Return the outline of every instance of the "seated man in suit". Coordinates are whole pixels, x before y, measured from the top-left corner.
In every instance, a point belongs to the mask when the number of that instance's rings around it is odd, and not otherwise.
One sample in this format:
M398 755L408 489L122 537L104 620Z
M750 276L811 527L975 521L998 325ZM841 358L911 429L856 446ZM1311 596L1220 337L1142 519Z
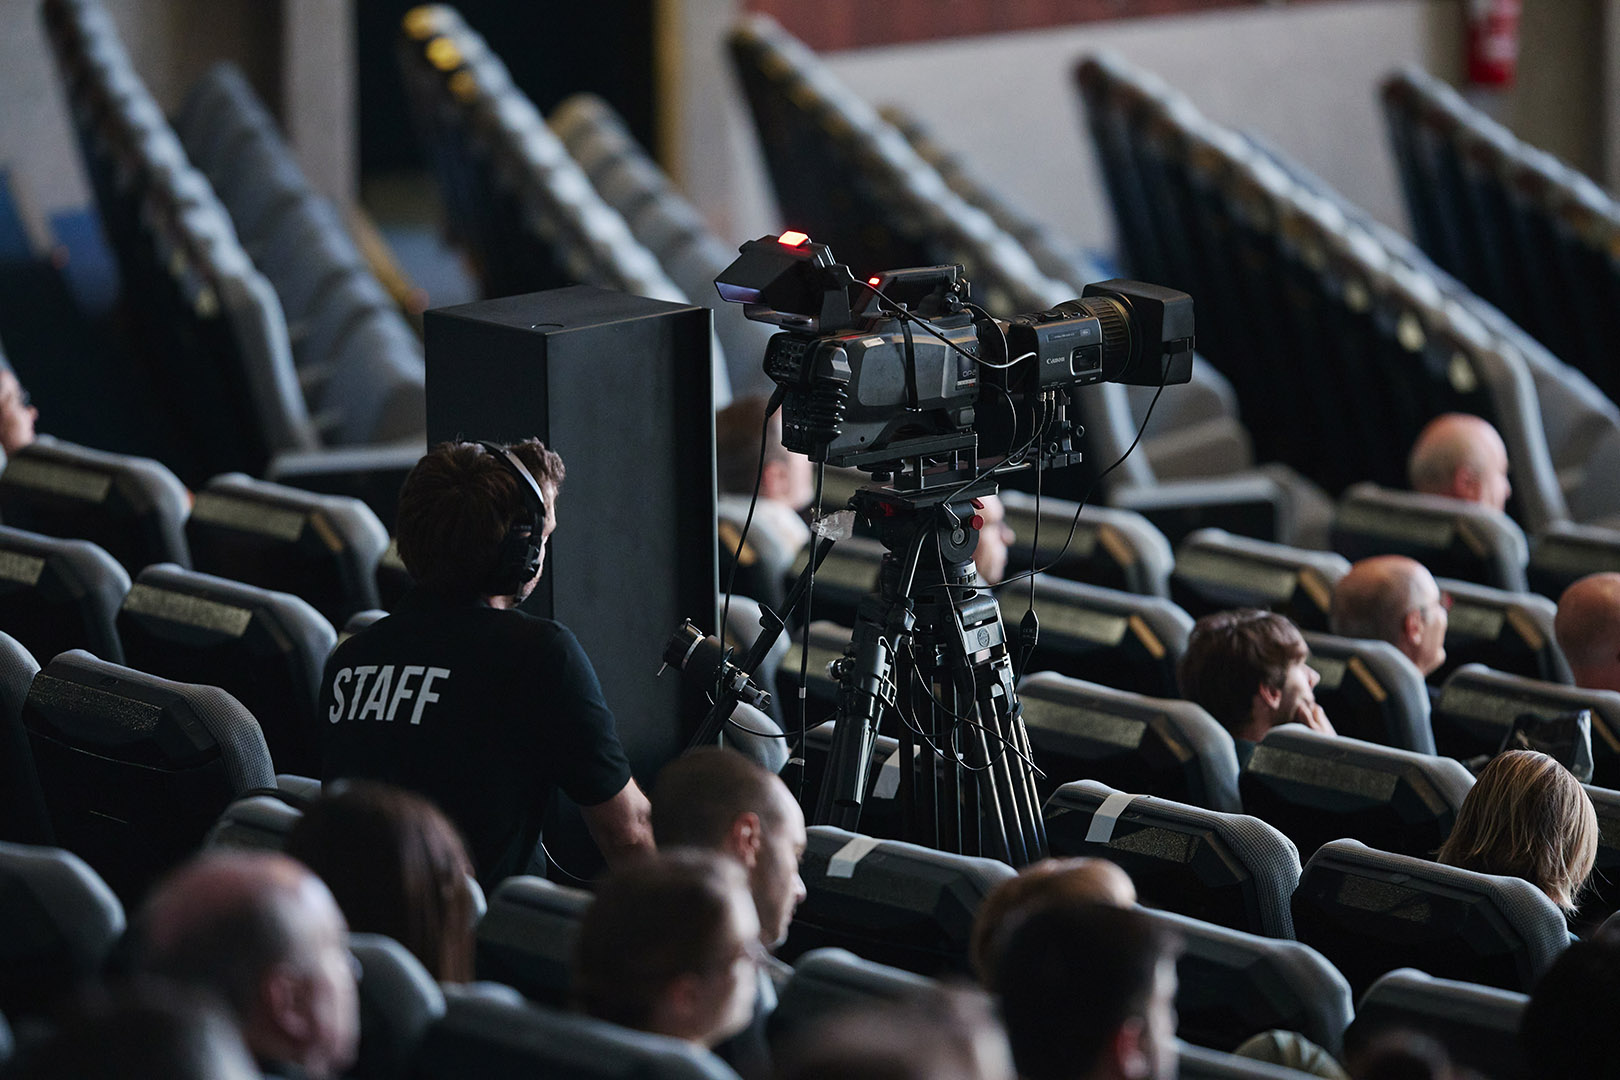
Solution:
M1420 493L1440 495L1480 504L1497 511L1504 511L1511 492L1508 455L1502 437L1491 424L1480 417L1459 413L1441 415L1428 423L1419 434L1408 459L1408 475L1413 490Z
M1330 615L1332 632L1340 636L1384 641L1396 647L1425 677L1437 670L1446 659L1444 641L1448 623L1449 598L1439 588L1430 572L1420 563L1404 556L1388 555L1358 560L1334 588Z
M1233 735L1240 767L1246 764L1259 740L1274 726L1295 721L1323 734L1336 734L1313 692L1320 675L1305 662L1310 652L1296 626L1287 617L1269 612L1249 609L1208 614L1196 622L1177 670L1183 698L1198 704Z

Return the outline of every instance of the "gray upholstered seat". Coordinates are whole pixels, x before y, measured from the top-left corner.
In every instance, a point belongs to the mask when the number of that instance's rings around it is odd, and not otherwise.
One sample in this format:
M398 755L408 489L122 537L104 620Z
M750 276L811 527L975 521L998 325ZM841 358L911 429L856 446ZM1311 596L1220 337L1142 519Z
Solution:
M1090 585L1039 574L1034 581L1035 610L1040 620L1040 633L1036 647L1024 663L1024 670L1054 672L1158 697L1175 697L1178 692L1176 669L1194 622L1188 613L1169 600Z
M1314 693L1339 734L1388 746L1425 753L1434 753L1434 740L1429 718L1430 698L1421 673L1408 658L1387 642L1307 632L1304 636L1311 653L1306 662L1321 676Z
M779 995L777 1006L769 1020L771 1040L778 1041L826 1015L916 995L934 985L933 980L915 973L867 960L841 948L820 948L799 956Z
M1443 685L1432 715L1438 753L1465 759L1496 752L1518 716L1527 713L1551 716L1582 709L1591 710L1593 734L1594 783L1604 787L1620 788L1620 692L1587 690L1496 671L1474 663L1453 672Z
M591 902L593 894L533 876L521 875L507 878L489 896L488 909L478 925L476 970L479 978L512 986L534 1001L559 1007L568 1005L572 957L580 923Z
M1219 529L1202 529L1186 537L1178 546L1170 581L1171 597L1194 617L1235 608L1261 608L1289 616L1303 630L1325 631L1334 587L1350 566L1343 557L1329 552L1313 551L1233 535Z
M1087 505L1075 520L1076 503L1045 496L1038 502L1032 494L1008 489L1001 494L1007 522L1019 539L1009 548L1008 573L1020 573L1031 568L1030 553L1034 544L1037 566L1055 576L1134 593L1168 598L1170 573L1175 559L1167 538L1141 514L1125 509Z
M0 633L0 840L23 843L49 843L52 837L21 716L26 696L39 667L33 656L8 634Z
M274 851L282 851L288 835L302 818L302 812L283 798L273 795L249 795L228 805L206 835L205 846L223 848Z
M1089 855L1112 859L1128 872L1136 885L1142 903L1247 932L1283 939L1295 936L1288 902L1301 873L1298 853L1291 841L1274 827L1252 816L1221 813L1154 797L1121 792L1097 781L1083 780L1063 785L1045 804L1050 849L1054 855Z
M1040 671L1020 680L1019 694L1035 760L1046 775L1036 780L1044 796L1071 780L1094 779L1120 790L1144 793L1228 813L1242 812L1237 790L1238 764L1231 735L1199 706L1191 702L1146 696Z
M190 495L174 474L155 460L93 450L40 435L35 442L11 455L0 475L0 515L11 526L53 536L91 541L108 551L131 575L156 562L190 563L183 530Z
M1562 913L1544 893L1521 878L1492 876L1408 856L1378 851L1353 840L1338 840L1323 846L1308 860L1293 899L1294 924L1298 939L1314 947L1338 967L1359 994L1380 976L1399 967L1416 966L1434 975L1526 992L1571 940Z
M1515 1080L1528 1080L1534 1074L1526 1066L1518 1037L1519 1024L1528 996L1520 992L1434 977L1414 968L1399 968L1380 977L1362 994L1353 1026L1346 1037L1351 1046L1362 1046L1383 1030L1419 1030L1443 1043L1455 1062L1487 1075Z
M1555 604L1547 598L1530 593L1509 591L1438 577L1437 584L1450 599L1449 623L1446 636L1447 661L1428 678L1433 685L1463 665L1479 663L1498 671L1565 684L1574 682L1567 664L1557 644L1554 632Z
M98 875L78 856L57 848L0 842L0 924L7 929L0 936L0 1011L12 1018L36 1017L49 1012L67 994L99 971L125 930L125 908Z
M1297 724L1285 724L1268 731L1244 767L1239 782L1245 811L1275 825L1307 856L1328 841L1349 837L1379 849L1430 857L1446 839L1474 779L1459 761L1339 736L1324 735Z
M127 572L104 550L88 541L58 539L0 525L0 631L10 634L37 659L47 660L69 649L86 649L112 662L122 662L123 651L114 626L118 609L131 584Z
M401 1080L408 1075L417 1049L430 1026L445 1014L445 998L441 989L417 959L401 944L383 935L355 933L349 937L349 949L359 964L360 1041L357 1061L346 1074L361 1080Z
M967 950L972 918L981 900L996 884L1015 874L1010 866L993 860L954 854L893 840L878 840L829 826L812 826L800 869L809 894L796 912L780 955L789 961L808 950L831 946L846 948L865 958L927 975L967 971Z
M217 687L180 683L137 672L74 649L55 658L35 677L22 712L55 842L83 857L123 897L138 897L153 880L196 850L225 807L237 797L276 786L270 758L257 722L233 697Z
M1371 484L1357 484L1342 496L1333 527L1333 548L1352 560L1383 554L1403 554L1421 561L1437 577L1456 578L1507 590L1524 590L1528 548L1524 532L1506 515L1475 503L1445 497L1384 489Z

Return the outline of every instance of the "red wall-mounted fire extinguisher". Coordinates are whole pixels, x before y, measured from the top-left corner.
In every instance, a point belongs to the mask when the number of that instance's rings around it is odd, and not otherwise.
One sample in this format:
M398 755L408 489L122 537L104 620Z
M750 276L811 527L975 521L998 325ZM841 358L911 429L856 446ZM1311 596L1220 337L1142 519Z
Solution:
M1472 85L1490 88L1508 88L1514 84L1518 61L1522 0L1466 0L1468 79Z

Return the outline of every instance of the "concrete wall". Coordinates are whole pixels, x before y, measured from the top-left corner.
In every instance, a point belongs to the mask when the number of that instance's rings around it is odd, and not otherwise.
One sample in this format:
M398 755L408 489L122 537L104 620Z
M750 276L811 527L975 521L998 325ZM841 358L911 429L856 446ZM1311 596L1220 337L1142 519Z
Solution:
M1109 48L1181 88L1212 118L1260 133L1387 222L1405 224L1374 91L1384 73L1411 62L1456 81L1463 68L1460 0L1335 0L1296 6L1278 5L836 53L825 57L832 69L874 104L897 104L910 110L1004 194L1088 247L1108 248L1113 230L1071 82L1073 63L1091 50ZM681 133L671 161L694 198L728 238L754 237L778 225L754 144L751 121L728 72L722 40L738 6L726 0L671 0L687 12ZM1603 171L1604 0L1526 0L1519 87L1483 103L1520 135L1590 171Z

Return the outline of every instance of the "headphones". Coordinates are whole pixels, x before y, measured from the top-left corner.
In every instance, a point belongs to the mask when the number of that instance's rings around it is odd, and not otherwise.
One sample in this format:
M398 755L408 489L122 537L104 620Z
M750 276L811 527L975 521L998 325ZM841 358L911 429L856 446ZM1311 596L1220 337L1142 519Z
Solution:
M489 596L509 596L515 594L534 577L541 564L543 526L548 516L548 509L542 487L517 456L503 445L479 440L479 445L516 480L522 505L520 516L511 522L498 550L494 564L483 583L482 592Z

